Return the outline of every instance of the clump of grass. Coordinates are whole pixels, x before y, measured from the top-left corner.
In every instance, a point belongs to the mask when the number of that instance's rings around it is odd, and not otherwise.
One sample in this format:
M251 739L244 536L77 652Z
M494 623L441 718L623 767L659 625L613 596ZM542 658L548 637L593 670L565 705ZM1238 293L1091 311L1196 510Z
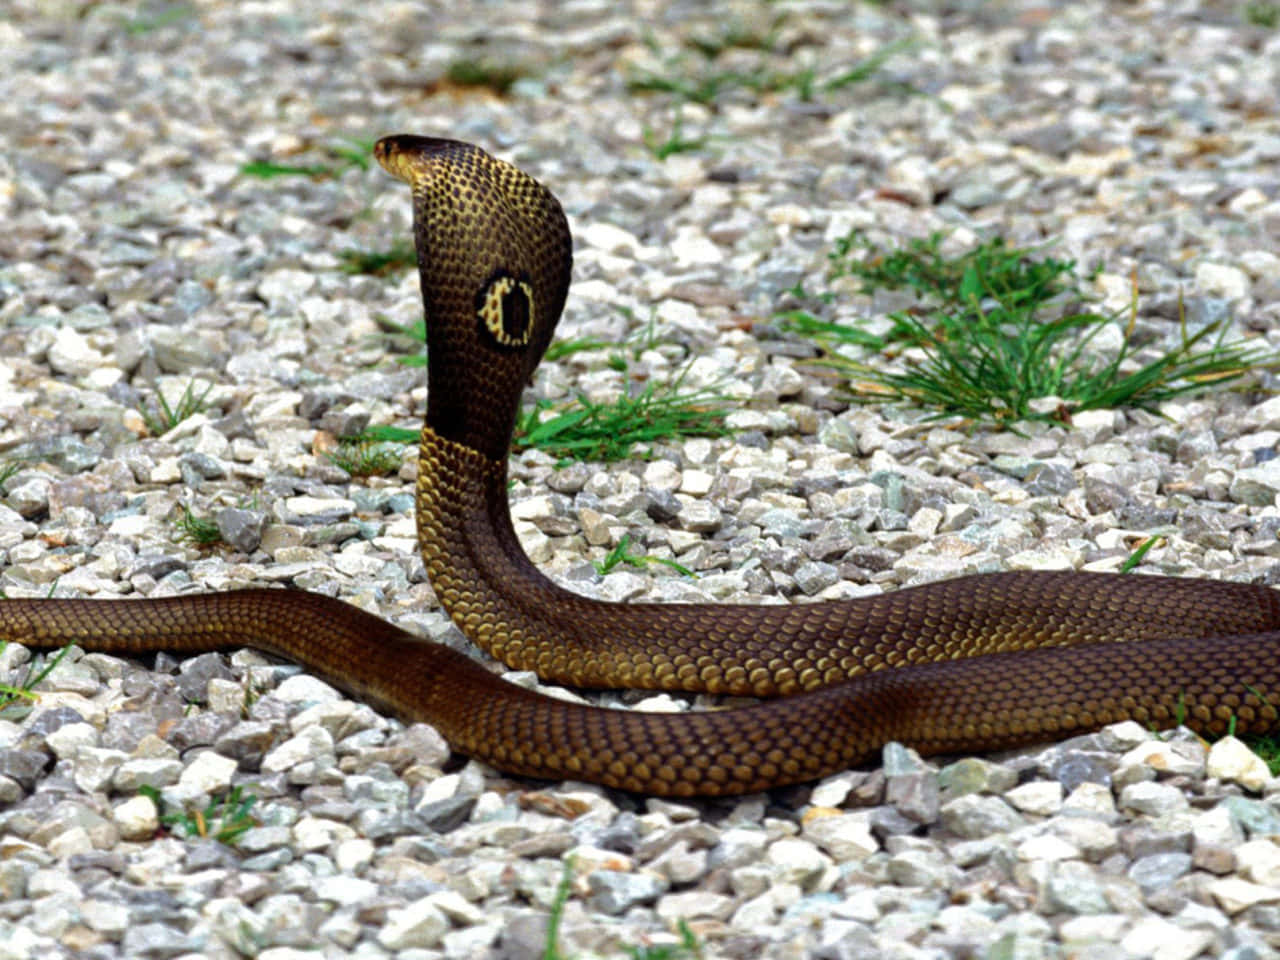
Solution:
M222 542L222 535L216 523L213 519L195 514L187 504L183 503L179 505L179 514L172 519L180 540L204 548Z
M819 95L833 93L873 79L893 56L911 49L918 42L912 37L904 37L889 43L852 67L825 75L814 65L795 70L770 69L764 61L754 69L710 69L704 64L693 70L687 70L678 56L667 63L665 72L639 71L628 79L628 88L635 92L653 92L670 94L679 100L712 106L722 95L736 91L746 91L754 95L775 94L790 91L806 102L816 100ZM694 41L700 51L714 51L706 60L712 63L720 52L738 44L728 44L717 48L715 44L701 45ZM760 46L754 48L766 52L770 47Z
M450 63L443 78L445 84L461 88L478 88L488 90L499 96L506 96L518 81L532 74L528 65L503 61L467 58L461 58Z
M25 458L21 457L16 457L0 463L0 489L22 469L23 463Z
M745 88L758 93L764 89L765 81L763 77L738 71L715 71L686 76L641 71L628 80L628 88L634 92L653 92L672 94L677 100L709 105L726 91Z
M1243 738L1246 743L1267 765L1272 776L1280 776L1280 733L1269 736L1249 736Z
M150 405L140 404L137 408L149 433L154 436L160 436L172 429L190 417L207 409L206 399L213 386L212 382L197 396L195 392L195 381L191 380L187 385L177 403L172 405L168 401L162 391L157 390L154 402Z
M1280 25L1280 4L1271 0L1259 0L1259 2L1250 2L1245 4L1244 15L1246 22L1252 25L1269 29L1273 29Z
M1225 320L1190 331L1182 317L1181 342L1157 358L1132 369L1137 308L1136 288L1127 314L1065 308L1083 296L1074 277L1075 261L1036 257L1039 251L1013 248L997 237L954 259L940 255L941 235L887 252L854 233L833 252L833 274L861 277L864 289L911 289L921 297L921 308L893 313L890 333L878 337L841 324L826 323L802 312L789 314L784 322L831 348L853 344L881 352L870 361L850 359L832 349L825 362L850 379L857 399L868 401L903 401L938 410L937 417L955 416L999 424L1020 420L1069 419L1072 411L1123 406L1153 408L1170 399L1239 378L1257 366L1280 362L1273 352L1244 340L1227 341ZM1122 325L1122 346L1109 359L1090 351L1092 340L1113 322ZM897 342L911 347L898 369L886 366L884 354L894 355ZM1044 398L1059 399L1047 410Z
M59 648L53 655L46 658L43 666L33 675L28 671L26 676L15 685L0 684L0 711L10 710L17 702L33 702L36 698L34 688L50 675L68 654L71 646ZM0 654L7 648L9 642L0 640Z
M419 429L397 427L392 425L379 424L367 427L358 437L371 442L384 442L403 445L417 443L420 437Z
M707 388L681 393L678 382L669 390L660 390L651 382L635 395L623 394L611 402L596 403L580 395L575 402L546 417L551 405L540 402L524 410L518 418L513 445L515 449L536 448L565 460L617 460L627 458L637 445L690 436L724 436L732 431L723 423L727 410L725 397Z
M1074 275L1075 261L1040 256L1043 250L1012 248L999 236L957 255L947 256L940 251L946 237L938 231L923 239L911 239L904 246L889 251L875 245L858 229L837 240L829 257L832 279L850 275L861 279L863 292L872 293L880 289L911 289L920 296L954 306L967 304L971 294L992 296L1009 306L1031 305L1036 307L1064 293L1082 294Z
M365 432L355 437L339 439L339 450L327 452L326 456L332 463L345 471L353 477L361 477L392 474L399 470L403 462L403 448L401 444L371 438Z
M244 833L259 823L250 811L258 800L254 794L245 795L239 786L232 788L224 797L212 799L203 809L175 812L165 812L162 798L158 790L148 785L143 785L138 792L152 801L159 813L159 821L185 839L196 838L211 839L229 846L234 845Z
M160 4L152 14L137 14L124 23L125 32L131 35L141 35L196 16L196 11L192 5L184 3L175 3L171 4Z
M649 127L644 127L642 134L644 143L657 160L661 160L678 153L695 151L705 147L709 139L705 137L691 138L685 136L683 130L683 112L681 103L677 102L674 107L670 131L666 137L662 138Z
M571 355L575 353L610 348L614 346L613 342L587 337L556 341L549 345L544 354L544 361L554 361Z
M695 576L694 572L673 559L632 553L630 551L632 541L629 534L624 534L616 545L606 556L604 560L594 563L595 568L600 575L605 576L623 564L638 568L642 568L657 564L664 565L687 577Z
M350 139L343 143L326 146L323 151L329 158L327 163L287 164L270 161L252 161L242 165L240 169L241 174L261 179L271 179L284 176L303 176L315 179L336 178L349 169L368 170L373 146L372 140Z
M352 248L341 251L339 255L343 272L350 274L365 274L377 276L388 276L416 266L416 253L412 244L404 241L398 241L386 250L376 251L363 251Z
M393 349L405 352L395 358L400 365L421 367L427 364L425 345L427 333L425 319L411 324L400 324L380 315L375 318L377 323L386 331L384 335Z

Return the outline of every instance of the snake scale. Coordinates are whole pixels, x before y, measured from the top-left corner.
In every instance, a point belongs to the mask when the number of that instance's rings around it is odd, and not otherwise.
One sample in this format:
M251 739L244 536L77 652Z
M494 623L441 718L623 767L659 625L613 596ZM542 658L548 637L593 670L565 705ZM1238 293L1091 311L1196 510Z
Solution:
M961 577L853 601L774 606L601 603L576 596L539 574L520 548L508 511L506 459L521 392L553 335L568 289L572 249L567 221L555 196L525 173L471 145L449 140L394 135L375 145L378 161L412 188L415 238L428 327L429 395L421 439L416 512L421 553L438 599L467 637L501 661L559 683L745 694L771 699L738 709L677 714L616 711L567 703L510 685L465 655L424 641L341 601L299 591L255 589L150 600L0 600L0 637L45 647L73 642L89 649L126 654L163 650L190 652L248 645L294 660L381 708L435 725L455 749L518 775L586 780L659 796L733 794L804 781L865 762L888 740L904 741L925 753L980 751L1061 737L1127 718L1164 728L1181 718L1201 732L1264 732L1277 728L1280 697L1280 601L1267 586L1157 576L1016 572Z

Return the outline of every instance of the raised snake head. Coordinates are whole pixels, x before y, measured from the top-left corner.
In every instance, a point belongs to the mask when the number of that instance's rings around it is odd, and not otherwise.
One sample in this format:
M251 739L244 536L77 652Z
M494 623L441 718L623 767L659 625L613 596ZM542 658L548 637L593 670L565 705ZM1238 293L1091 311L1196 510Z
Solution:
M549 343L564 304L572 262L569 228L559 202L545 187L515 167L468 143L445 139L398 135L380 139L373 150L382 167L412 187L415 241L428 333L428 425L441 435L501 461L507 454L521 391Z

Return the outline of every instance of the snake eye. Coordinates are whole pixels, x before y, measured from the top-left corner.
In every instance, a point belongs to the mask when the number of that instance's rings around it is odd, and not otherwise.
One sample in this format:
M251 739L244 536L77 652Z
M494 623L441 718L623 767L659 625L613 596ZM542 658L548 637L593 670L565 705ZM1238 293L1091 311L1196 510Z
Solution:
M534 320L533 288L526 280L504 273L498 273L478 296L477 312L481 331L489 336L498 346L510 349L517 349L527 344L532 332Z

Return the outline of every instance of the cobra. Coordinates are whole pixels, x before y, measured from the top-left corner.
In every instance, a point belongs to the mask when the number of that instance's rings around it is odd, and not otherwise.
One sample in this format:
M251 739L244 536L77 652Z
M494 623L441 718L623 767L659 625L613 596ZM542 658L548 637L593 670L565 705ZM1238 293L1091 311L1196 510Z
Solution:
M890 739L911 744L926 754L988 750L1056 738L1127 718L1162 728L1182 719L1201 732L1275 730L1280 692L1280 608L1275 591L1259 585L1154 576L1017 572L961 577L852 601L786 605L609 604L576 596L537 572L520 547L508 510L506 459L522 388L551 340L570 283L571 243L566 219L554 195L526 174L471 145L449 140L393 135L375 145L378 161L412 188L415 242L428 325L429 393L420 446L415 512L421 552L438 600L466 636L504 663L561 684L716 692L767 698L757 705L717 711L653 714L565 703L507 683L465 655L425 641L341 601L299 591L256 589L148 600L15 599L0 601L0 637L44 647L69 643L124 655L161 650L189 652L248 645L292 659L381 708L435 725L456 749L517 775L591 781L662 796L734 794L808 780L868 761Z

